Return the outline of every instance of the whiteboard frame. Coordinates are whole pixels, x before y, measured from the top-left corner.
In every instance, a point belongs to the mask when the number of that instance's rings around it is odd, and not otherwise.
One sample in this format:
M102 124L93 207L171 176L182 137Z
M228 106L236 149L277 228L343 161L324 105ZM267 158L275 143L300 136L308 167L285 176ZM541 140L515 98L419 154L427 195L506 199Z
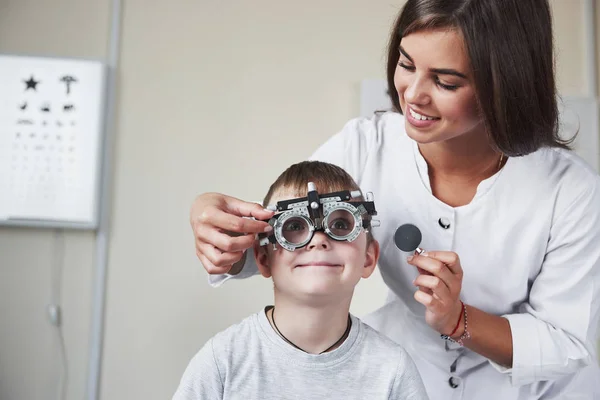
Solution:
M105 148L107 125L106 119L108 67L106 62L100 59L81 58L73 57L63 57L10 53L0 53L0 56L12 57L33 58L63 61L79 61L97 63L101 66L102 91L100 93L101 98L98 104L100 121L98 142L95 173L94 178L94 192L96 200L94 206L93 214L91 222L83 222L60 220L29 218L20 218L16 217L0 218L0 227L14 227L35 228L58 229L85 230L97 230L99 222L99 213L101 208L102 172L103 166L104 152L109 150Z

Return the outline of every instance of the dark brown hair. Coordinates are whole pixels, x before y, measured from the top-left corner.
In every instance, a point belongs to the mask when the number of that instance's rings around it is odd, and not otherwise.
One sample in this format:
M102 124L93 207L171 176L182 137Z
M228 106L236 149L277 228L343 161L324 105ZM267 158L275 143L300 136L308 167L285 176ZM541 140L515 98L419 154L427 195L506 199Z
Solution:
M347 190L351 191L356 190L360 190L360 188L353 178L342 168L333 164L317 161L304 161L292 165L283 172L270 187L263 201L263 205L266 206L271 202L273 195L276 191L284 188L296 193L298 197L306 196L308 191L307 186L309 181L315 184L317 191L321 194ZM367 235L368 243L373 239L370 230ZM364 201L364 198L361 196L353 200L360 201Z
M387 66L387 81L394 110L402 113L397 92L394 85L394 75L400 55L399 48L402 37L417 31L431 29L457 29L464 39L470 60L477 99L489 137L498 150L509 156L526 155L544 146L568 148L575 137L565 140L560 138L554 71L552 20L550 8L547 0L408 0L397 19L393 28L389 42Z

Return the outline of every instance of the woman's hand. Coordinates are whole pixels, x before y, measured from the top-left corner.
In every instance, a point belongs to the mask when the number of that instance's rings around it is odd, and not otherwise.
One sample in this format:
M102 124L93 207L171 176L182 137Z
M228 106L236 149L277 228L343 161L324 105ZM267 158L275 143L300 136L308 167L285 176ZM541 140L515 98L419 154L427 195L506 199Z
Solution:
M229 272L234 263L242 259L245 251L253 245L255 238L255 234L270 231L271 227L268 223L242 217L253 217L259 220L266 220L273 216L273 212L264 209L261 205L245 201L218 193L206 193L197 197L192 205L190 213L190 222L194 233L196 248L196 254L209 274L221 274Z
M462 305L459 298L462 286L463 272L458 255L454 252L438 251L434 251L416 255L408 258L408 263L417 267L420 274L412 284L420 288L414 293L414 298L426 307L426 323L440 333L448 335L453 332L462 313Z

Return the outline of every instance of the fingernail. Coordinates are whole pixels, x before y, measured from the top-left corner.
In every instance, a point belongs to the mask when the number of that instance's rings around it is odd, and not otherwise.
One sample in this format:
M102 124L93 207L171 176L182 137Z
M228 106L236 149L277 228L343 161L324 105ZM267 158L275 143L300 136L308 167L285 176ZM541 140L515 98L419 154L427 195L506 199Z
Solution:
M266 227L265 226L264 232L271 232L273 229L274 228L270 225Z
M407 259L408 262L411 262L412 261L414 257L412 256L408 256Z
M430 255L426 252L422 252L424 253L421 253L421 256L427 257Z

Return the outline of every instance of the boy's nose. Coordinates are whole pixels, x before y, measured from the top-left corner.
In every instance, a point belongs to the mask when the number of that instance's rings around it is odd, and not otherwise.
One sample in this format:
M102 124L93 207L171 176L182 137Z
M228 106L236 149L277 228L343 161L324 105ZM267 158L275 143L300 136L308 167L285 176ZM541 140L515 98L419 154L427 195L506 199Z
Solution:
M316 249L326 249L330 248L330 239L325 233L321 231L316 231L318 232L315 232L311 240L306 247L307 247L307 250Z

